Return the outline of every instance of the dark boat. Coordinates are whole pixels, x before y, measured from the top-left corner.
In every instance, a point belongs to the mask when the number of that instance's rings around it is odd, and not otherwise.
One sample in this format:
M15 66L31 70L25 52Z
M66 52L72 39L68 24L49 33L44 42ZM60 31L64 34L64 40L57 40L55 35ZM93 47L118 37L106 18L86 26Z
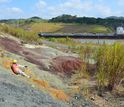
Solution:
M112 34L99 34L85 33L79 33L75 34L77 33L73 34L69 33L61 34L57 33L59 34L47 33L39 33L38 35L39 37L50 38L76 38L74 39L78 38L79 39L80 38L81 39L85 38L83 39L124 39L124 35Z

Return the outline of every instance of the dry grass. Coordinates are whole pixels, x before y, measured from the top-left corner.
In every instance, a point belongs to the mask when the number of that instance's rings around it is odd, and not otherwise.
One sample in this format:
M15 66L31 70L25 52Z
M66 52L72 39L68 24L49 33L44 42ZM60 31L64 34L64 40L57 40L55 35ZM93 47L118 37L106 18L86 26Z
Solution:
M42 90L43 89L47 91L48 91L49 94L53 97L59 100L64 101L69 101L69 97L63 90L59 90L55 88L52 88L48 82L44 80L36 79L32 79L31 82L32 80L32 84L34 84L38 87L40 87L38 88Z
M25 30L21 28L17 28L9 25L3 24L5 25L0 25L0 31L10 34L25 41L28 41L35 42L33 41L38 42L39 40L39 39L37 35L37 32L29 31L25 31Z
M52 88L48 82L44 80L36 79L32 79L31 82L32 80L32 84L34 84L41 89L44 89L49 92L50 95L55 98L62 101L69 101L69 97L63 90L59 90L55 88Z
M62 28L63 28L62 24L53 23L49 23L45 22L47 23L43 22L45 23L41 22L43 23L36 23L31 25L31 30L35 32L55 32L61 29Z
M28 26L29 27L31 31L36 32L48 32L48 33L50 32L55 33L53 32L58 33L112 33L112 30L109 28L104 26L98 25L91 25L81 24L83 25L77 24L70 24L58 23L54 23L43 22L39 23L34 23Z
M3 67L7 69L11 69L12 60L7 58L4 58L3 63Z
M3 66L5 68L10 70L11 69L12 59L4 55L6 52L4 50L0 49L0 62L1 66Z
M49 83L43 80L32 79L34 83L35 83L39 86L44 88L48 88L49 87Z
M80 24L82 25L78 24L65 24L63 28L58 31L58 32L63 33L112 33L112 30L109 28L104 26L98 25L94 25Z
M99 86L104 87L107 81L108 86L107 84L109 90L113 90L113 87L114 89L117 84L118 86L118 84L121 80L122 79L124 78L124 45L122 44L116 43L110 46L106 45L105 45L101 47L97 53L97 57L96 55L98 69L97 78Z
M48 89L51 95L56 98L62 101L69 101L69 96L66 94L65 93L63 90L59 90L54 88L50 88Z

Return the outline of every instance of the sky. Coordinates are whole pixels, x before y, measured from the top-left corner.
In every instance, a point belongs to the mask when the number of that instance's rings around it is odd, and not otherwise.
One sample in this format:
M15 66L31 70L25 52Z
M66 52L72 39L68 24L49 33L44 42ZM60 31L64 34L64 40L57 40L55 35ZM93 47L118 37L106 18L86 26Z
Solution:
M124 16L124 0L0 0L0 19L13 19L24 18L28 18L34 16L38 16L45 19L50 19L50 18L58 16L64 14L76 15L80 17L81 15L81 17L85 16L90 17L99 17L103 18L111 16Z

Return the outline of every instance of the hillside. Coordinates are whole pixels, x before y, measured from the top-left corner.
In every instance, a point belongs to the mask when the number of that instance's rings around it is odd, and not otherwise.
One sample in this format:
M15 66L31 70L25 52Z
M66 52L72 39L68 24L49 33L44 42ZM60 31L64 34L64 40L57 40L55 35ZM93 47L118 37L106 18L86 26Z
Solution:
M31 31L37 32L41 32L45 33L43 32L52 33L112 33L113 31L114 30L109 27L107 27L100 25L95 25L79 24L73 24L57 23L35 23L28 26L29 27Z
M46 40L42 40L42 44L40 45L28 42L24 42L20 39L5 33L1 32L0 35L0 86L1 84L0 91L0 105L7 107L19 107L23 106L34 107L32 106L41 107L47 107L51 106L58 107L81 107L79 106L88 107L124 107L123 89L124 91L123 84L119 85L114 85L118 87L113 88L114 94L111 90L112 88L110 87L112 78L110 77L114 77L114 80L119 78L122 79L119 72L117 77L117 75L111 75L111 71L109 68L113 67L111 57L114 58L113 53L119 55L114 57L119 59L115 61L120 64L120 70L122 77L123 71L123 65L124 59L123 55L124 51L123 48L123 44L106 45L104 46L99 45L99 46L91 44L82 44L73 42L68 39L64 40L64 42L69 42L64 45L58 43L50 42ZM28 68L23 70L25 73L31 76L31 79L27 79L24 77L13 74L10 68L13 59L17 60L19 64L28 66ZM97 52L98 56L97 59L100 63L96 66L96 62L92 61L96 58L95 56ZM104 90L104 82L108 83L106 81L107 80L110 88ZM107 67L107 74L105 78L103 77L106 72L102 71L103 72L97 70L105 69ZM107 65L104 69L103 62ZM107 76L109 71L111 76ZM114 48L118 49L115 53ZM114 66L114 73L116 70ZM113 64L117 66L116 63ZM121 59L121 61L117 61ZM113 84L117 84L116 82ZM110 79L110 86L109 84Z
M52 22L59 23L57 22L62 23L76 23L81 24L96 25L101 25L114 28L114 29L118 26L124 26L124 22L123 17L114 17L102 18L88 17L83 16L85 17L80 17L64 14L63 15L55 17L49 20L49 22Z
M58 17L47 20L43 19L39 17L33 17L26 19L12 19L4 20L0 20L0 23L4 23L14 27L17 28L21 28L28 31L32 31L36 33L40 32L55 33L113 33L115 29L115 25L111 26L113 22L113 21L117 23L119 25L121 21L120 22L118 21L114 21L114 19L107 18L111 21L106 22L103 20L102 18L100 23L98 23L95 21L95 23L93 23L94 20L98 20L94 18L85 18L83 22L80 17L79 20L81 20L82 21L81 23L77 21L77 23L75 20L79 19L77 18L79 17L67 15L62 15L64 16L58 16ZM106 23L107 23L107 25L104 25L105 22ZM104 24L100 24L101 23L103 23ZM74 20L74 23L73 21Z
M26 106L47 107L51 106L58 107L81 107L79 106L88 107L123 107L124 105L124 85L123 81L124 73L124 43L105 44L85 43L81 43L68 38L59 39L53 38L48 39L40 38L37 35L38 32L49 32L58 33L69 32L73 33L84 32L101 33L112 32L111 27L106 27L102 25L92 25L71 23L57 23L41 22L35 23L36 22L18 26L10 24L1 23L0 26L0 73L1 78L0 85L3 87L0 87L0 95L2 96L0 100L1 105L8 107L10 104L10 107ZM27 79L21 76L14 75L10 68L13 59L17 60L19 64L28 66L28 68L23 69L25 73L31 76L31 78Z
M0 20L0 23L4 23L18 28L22 28L29 31L41 32L60 33L111 33L115 32L116 27L120 26L124 26L124 19L123 17L119 17L113 16L105 18L85 17L79 17L65 14L60 16L59 16L49 19L46 20L36 16L30 18L24 19L10 19Z
M72 24L56 23L35 23L28 26L29 27L31 31L37 32L41 32L45 33L43 32L52 33L111 33L114 31L108 27L107 27L100 25L90 25L82 24L84 25L78 24Z
M65 53L59 50L48 47L49 46L41 45L21 44L21 41L17 38L11 36L7 34L1 33L0 38L0 83L1 87L0 88L0 104L1 106L10 107L27 107L25 106L32 107L51 107L49 106L56 107L75 107L83 105L86 105L86 107L97 107L90 101L88 101L82 96L78 102L78 104L76 99L78 95L75 94L76 90L78 90L72 87L67 84L67 82L63 81L64 73L67 74L67 69L70 74L71 74L73 70L80 68L80 64L81 62L77 57L77 56L78 55ZM31 79L27 79L24 77L13 74L10 68L10 65L13 59L19 60L18 61L18 63L29 66L27 67L29 68L24 71L29 75L31 75ZM70 60L72 63L69 64Z
M26 19L6 19L0 20L0 23L4 23L14 25L18 24L22 25L31 23L35 23L47 21L39 17L33 16L35 17L33 17Z
M108 33L112 33L114 31L108 27L107 27L100 25L84 25L86 24L80 25L81 24L77 25L79 24L68 24L64 25L65 26L61 29L60 29L54 33L106 33L104 34Z

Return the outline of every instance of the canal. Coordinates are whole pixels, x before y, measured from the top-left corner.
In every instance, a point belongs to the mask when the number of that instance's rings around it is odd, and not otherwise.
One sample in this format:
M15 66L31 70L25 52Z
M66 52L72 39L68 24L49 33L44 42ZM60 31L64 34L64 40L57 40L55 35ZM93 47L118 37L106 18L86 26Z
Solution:
M117 42L122 43L124 43L124 39L120 40L122 39L117 40L119 39L74 39L74 41L75 41L83 43L87 43L100 44L105 44L103 43L108 44L113 44Z

